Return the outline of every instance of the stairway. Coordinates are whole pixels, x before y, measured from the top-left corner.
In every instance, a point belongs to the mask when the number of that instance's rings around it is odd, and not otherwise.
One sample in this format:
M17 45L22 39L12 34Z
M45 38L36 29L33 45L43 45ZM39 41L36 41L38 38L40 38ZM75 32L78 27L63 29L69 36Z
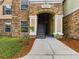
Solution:
M45 31L44 24L39 24L38 27L37 34L37 38L40 39L45 39Z

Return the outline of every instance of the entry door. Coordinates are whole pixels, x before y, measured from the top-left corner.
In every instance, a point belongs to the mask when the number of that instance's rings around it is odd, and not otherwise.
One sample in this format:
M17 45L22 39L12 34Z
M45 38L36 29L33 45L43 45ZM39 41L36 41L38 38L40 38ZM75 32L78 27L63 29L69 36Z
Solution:
M41 39L45 38L45 27L43 23L39 23L41 24L38 24L37 36L37 38L41 38Z

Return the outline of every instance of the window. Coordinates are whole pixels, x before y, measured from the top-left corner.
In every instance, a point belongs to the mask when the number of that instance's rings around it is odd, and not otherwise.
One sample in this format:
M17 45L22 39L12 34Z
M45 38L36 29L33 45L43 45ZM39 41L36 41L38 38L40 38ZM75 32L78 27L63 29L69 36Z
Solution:
M21 10L26 10L28 7L28 0L21 0Z
M5 32L11 32L11 23L5 23Z
M12 13L12 9L11 5L4 5L3 8L3 15L11 15Z
M21 32L28 32L28 22L26 21L21 21Z

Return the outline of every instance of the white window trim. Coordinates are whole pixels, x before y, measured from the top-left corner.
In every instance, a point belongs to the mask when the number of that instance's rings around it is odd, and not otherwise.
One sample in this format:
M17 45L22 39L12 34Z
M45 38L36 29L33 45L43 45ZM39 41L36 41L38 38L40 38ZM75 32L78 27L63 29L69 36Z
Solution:
M9 17L13 15L4 15L5 17Z
M21 32L21 22L24 21L29 22L26 20L20 20L20 32L22 33L24 32ZM27 26L28 28L28 33L29 31L29 25ZM27 32L26 31L26 33L27 33Z
M5 22L4 25L4 32L8 33L12 32L12 29L11 22ZM5 25L10 25L11 27L11 31L10 32L6 32L5 29Z
M8 5L12 6L12 4L4 4L3 7L4 8L4 6ZM12 16L12 14L8 15L4 15L3 13L3 16ZM4 14L4 9L3 11Z
M21 11L21 0L20 1L20 11L24 12L23 11L22 9ZM28 6L26 10L25 11L28 9L29 5L29 0L28 1Z

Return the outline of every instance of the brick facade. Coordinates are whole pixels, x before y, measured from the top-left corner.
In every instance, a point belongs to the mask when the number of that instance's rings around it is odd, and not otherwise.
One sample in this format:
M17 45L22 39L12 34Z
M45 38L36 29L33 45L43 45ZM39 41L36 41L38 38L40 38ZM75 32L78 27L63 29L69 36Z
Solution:
M47 12L53 14L62 15L63 13L63 8L61 3L57 3L51 4L52 7L48 9L47 7L47 9L43 9L41 8L41 4L40 3L38 4L34 3L36 4L29 4L28 10L24 11L21 11L20 8L20 0L16 0L18 1L14 0L12 4L13 9L13 13L12 24L13 28L12 35L14 36L15 35L16 36L23 33L19 32L20 26L20 22L21 20L25 20L29 22L29 15L36 15L41 12Z
M65 28L63 28L64 34L65 36L69 38L79 39L79 10L76 10L76 11L66 16L65 16L63 21L64 25L63 27Z
M54 15L62 15L63 13L63 8L62 3L53 3L49 4L51 5L51 8L43 8L41 7L42 3L36 3L34 4L35 3L29 5L29 14L32 15L36 15L40 13L47 12L45 13L50 13Z
M10 33L6 32L5 31L4 26L6 22L12 22L12 19L0 19L0 34L1 36L6 35L11 36L12 34L12 32L8 32Z
M61 31L62 29L61 30L62 26L62 21L61 23L62 17L61 17L58 15L63 15L63 7L62 3L51 3L47 5L50 5L50 8L42 8L42 5L45 3L31 3L33 2L29 3L29 17L31 15L32 16L36 16L37 18L37 19L30 19L32 18L28 19L32 21L30 22L33 22L37 23L37 24L34 24L30 26L31 28L31 26L34 27L36 31L35 31L31 33L35 33L32 35L36 35L38 29L37 28L39 27L37 27L38 23L37 22L38 20L38 14L45 13L51 14L52 15L52 19L50 20L53 20L53 24L51 23L52 24L53 32L50 34L54 35L63 31ZM59 20L56 25L54 24L56 23L55 19ZM56 16L57 14L59 17L57 19ZM56 26L57 25L58 28L55 28ZM33 23L31 23L31 24L32 24ZM61 27L58 27L59 26ZM56 32L56 30L57 30L57 31ZM61 34L62 36L62 33ZM36 28L35 28L35 27L36 27Z
M28 19L28 10L24 11L21 11L20 6L20 0L13 0L12 7L13 11L12 14L13 16L12 21L12 25L13 29L12 32L12 36L17 36L23 33L20 32L20 21L25 20L23 21L28 21L29 17Z
M20 21L25 20L23 21L28 21L28 24L29 24L29 15L36 15L40 13L47 12L45 13L50 13L54 15L63 15L63 8L62 3L53 3L49 4L51 5L51 8L41 8L42 3L41 5L41 3L37 3L33 4L35 3L31 4L29 1L29 6L27 10L26 11L22 11L20 8L20 0L13 0L12 3L12 19L0 19L0 35L6 35L17 36L23 34L28 34L29 32L29 31L26 33L24 33L20 32L20 24L21 26ZM9 33L10 32L5 33L3 29L4 29L3 26L4 28L4 23L7 22L8 20L11 24L12 29L11 27L12 31ZM28 26L29 26L29 25L28 25Z
M50 13L54 15L63 15L63 4L61 3L50 3L51 7L52 8L41 8L42 3L34 3L36 4L29 2L29 6L27 10L26 11L22 11L20 8L20 0L13 0L12 3L12 17L11 15L12 18L7 19L9 18L1 19L0 20L0 35L6 35L13 36L17 36L23 34L27 34L29 33L24 33L20 32L20 21L25 20L23 21L28 21L28 25L30 21L28 20L30 20L29 17L31 15L36 15L40 13L45 13L43 12L47 13ZM78 22L79 18L79 10L76 11L64 17L63 24L63 31L65 36L71 38L79 39L79 20ZM10 22L11 23L12 31L8 33L7 31L7 34L4 30L4 23L6 22Z

